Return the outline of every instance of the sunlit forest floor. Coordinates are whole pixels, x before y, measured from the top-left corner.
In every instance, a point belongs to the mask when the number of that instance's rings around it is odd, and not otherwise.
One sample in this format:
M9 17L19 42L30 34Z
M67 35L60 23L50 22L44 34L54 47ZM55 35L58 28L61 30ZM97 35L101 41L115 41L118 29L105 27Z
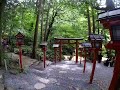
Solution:
M4 75L5 82L4 80L5 86L14 88L16 90L108 90L109 85L111 80L113 71L113 67L107 67L102 64L104 63L98 64L100 63L97 63L94 80L93 79L93 84L89 84L89 81L92 67L92 63L87 62L86 72L84 74L83 71L83 61L81 65L79 63L77 64L76 65L74 61L63 61L56 64L51 63L50 65L49 65L44 69L42 65L44 63L35 62L26 69L24 73L16 74L11 73L7 72ZM28 59L25 60L29 60L29 57Z

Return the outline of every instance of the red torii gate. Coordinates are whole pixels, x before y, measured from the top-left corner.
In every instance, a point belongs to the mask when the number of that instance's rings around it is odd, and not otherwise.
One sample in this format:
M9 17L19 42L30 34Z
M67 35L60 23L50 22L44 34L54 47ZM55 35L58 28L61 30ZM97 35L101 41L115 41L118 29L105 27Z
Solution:
M76 44L76 63L78 63L78 54L79 44L82 44L78 41L83 40L82 38L55 38L55 44L59 44L59 54L60 58L59 58L61 62L62 56L62 44ZM69 42L71 41L76 41L74 42Z

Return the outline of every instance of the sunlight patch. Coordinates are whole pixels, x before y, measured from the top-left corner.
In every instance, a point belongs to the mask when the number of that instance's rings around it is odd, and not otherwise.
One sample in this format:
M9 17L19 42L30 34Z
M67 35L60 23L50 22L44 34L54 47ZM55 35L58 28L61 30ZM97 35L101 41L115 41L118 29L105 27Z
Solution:
M74 68L70 69L74 71L78 70L82 70L82 68L76 67Z
M43 73L44 72L36 69L31 69L34 71L39 73Z
M49 78L51 84L52 83L57 83L57 80L53 78Z
M51 81L49 80L44 78L38 77L37 77L39 81L45 84L49 83Z
M62 64L64 65L59 66L61 65L57 65L55 66L63 69L70 69L69 65L68 65Z
M52 71L54 69L49 69L47 70Z
M34 86L34 88L38 90L46 87L45 84L40 83L36 83Z
M74 78L72 77L68 77L69 79L74 80Z
M67 73L67 71L59 71L59 73Z

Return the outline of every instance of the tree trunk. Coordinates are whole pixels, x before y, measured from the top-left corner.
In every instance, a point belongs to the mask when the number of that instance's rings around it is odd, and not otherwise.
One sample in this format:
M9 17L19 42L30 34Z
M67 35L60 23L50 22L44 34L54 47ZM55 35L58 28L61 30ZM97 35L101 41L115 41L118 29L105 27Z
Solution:
M42 0L39 0L39 4L37 8L38 8L37 12L36 23L35 27L34 38L33 47L32 54L32 58L35 58L36 54L37 43L38 35L39 22L40 14L41 1Z
M2 39L2 20L3 22L2 18L3 16L2 15L4 11L5 3L6 5L6 0L0 0L0 67L2 64L2 51L3 53L2 48L2 41L1 43Z
M100 23L98 19L97 24L98 34L100 34ZM97 18L98 16L98 11L97 13Z
M56 17L58 12L56 11L57 12L53 13L52 19L50 23L49 24L49 28L47 29L46 40L47 42L48 40L48 38L52 29L53 24L55 20L55 16Z
M48 26L48 23L49 19L48 21L49 17L50 6L50 2L48 5L47 15L45 28L44 37L44 41L46 41L46 34Z
M95 18L94 13L94 9L92 7L92 20L93 24L92 22L93 26L93 32L95 35Z
M87 6L87 13L88 25L88 33L90 36L91 32L91 26L90 17L89 6Z
M43 18L44 12L44 8L45 0L41 0L42 5L41 6L41 31L40 40L42 43L43 39L43 20L44 22Z

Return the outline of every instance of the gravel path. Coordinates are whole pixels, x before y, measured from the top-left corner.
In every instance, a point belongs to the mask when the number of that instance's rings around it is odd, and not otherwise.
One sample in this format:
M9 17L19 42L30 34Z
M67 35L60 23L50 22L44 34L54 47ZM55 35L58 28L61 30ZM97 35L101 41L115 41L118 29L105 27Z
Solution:
M17 90L107 90L109 86L112 76L113 68L111 67L106 67L102 65L104 64L99 64L97 63L93 84L89 84L89 78L91 73L92 63L87 63L87 66L86 71L87 72L83 73L83 65L75 64L75 62L71 61L63 61L59 63L58 63L55 65L51 65L49 66L45 69L41 68L41 66L37 65L39 66L34 65L30 66L26 73L23 73L15 75L9 73L5 73L5 85L8 86L16 88L14 89Z

